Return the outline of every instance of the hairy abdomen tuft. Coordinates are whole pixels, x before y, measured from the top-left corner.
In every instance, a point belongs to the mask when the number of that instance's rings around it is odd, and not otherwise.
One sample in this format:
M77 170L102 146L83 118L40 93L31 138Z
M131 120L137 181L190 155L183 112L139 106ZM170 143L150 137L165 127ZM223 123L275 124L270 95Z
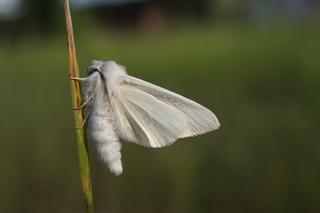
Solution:
M106 112L92 112L89 121L89 132L96 150L101 160L108 166L112 173L116 175L120 175L123 171L122 166L120 148L121 150L121 144L115 132L113 127L112 122Z

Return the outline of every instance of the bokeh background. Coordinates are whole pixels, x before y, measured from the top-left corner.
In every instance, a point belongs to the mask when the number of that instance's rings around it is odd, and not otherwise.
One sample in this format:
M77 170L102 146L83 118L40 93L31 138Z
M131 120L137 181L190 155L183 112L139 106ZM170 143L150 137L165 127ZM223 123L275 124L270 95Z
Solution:
M320 5L318 0L148 0L71 0L79 62L82 76L92 59L113 60L126 66L130 74L184 95L202 104L215 112L223 125L219 130L199 137L180 140L172 146L161 149L150 149L123 142L123 153L124 174L119 177L113 176L91 153L92 178L96 212L182 213L209 212L229 213L240 212L270 212L274 213L291 212L320 212L320 146L319 141L320 95ZM62 1L50 0L0 0L0 119L1 146L0 163L0 212L84 212L80 181L68 76L68 61Z

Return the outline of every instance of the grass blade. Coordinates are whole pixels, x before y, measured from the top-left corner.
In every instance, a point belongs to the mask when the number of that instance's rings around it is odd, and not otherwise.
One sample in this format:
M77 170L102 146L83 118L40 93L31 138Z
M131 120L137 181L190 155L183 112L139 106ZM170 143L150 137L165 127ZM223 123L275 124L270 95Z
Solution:
M86 210L87 213L94 213L93 203L93 199L90 174L89 157L88 149L84 127L79 127L81 128L76 128L76 133L80 171L83 192ZM74 39L73 28L70 10L69 2L68 0L64 0L64 9L66 24L68 45L69 55L69 75L73 77L79 77L79 69L76 56L75 42ZM73 108L81 105L82 101L81 91L81 87L79 81L71 80L71 84L72 102ZM76 126L80 126L83 122L84 118L84 114L82 109L78 110L74 110L74 115Z

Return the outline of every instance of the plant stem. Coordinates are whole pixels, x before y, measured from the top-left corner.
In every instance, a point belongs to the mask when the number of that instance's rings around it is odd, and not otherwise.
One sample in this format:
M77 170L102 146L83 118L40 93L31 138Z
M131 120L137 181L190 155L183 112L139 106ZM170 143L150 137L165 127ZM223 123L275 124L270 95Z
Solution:
M88 148L86 138L85 131L84 127L80 127L84 119L84 114L82 109L78 110L74 110L74 114L75 122L76 126L81 128L76 128L76 132L78 151L80 170L81 179L86 211L88 213L94 213L93 200L90 172ZM79 77L79 69L76 56L76 52L74 38L73 29L71 16L69 2L68 0L64 0L64 9L66 24L68 45L69 55L69 76L75 77ZM79 81L71 80L71 85L72 101L73 109L81 105L82 101L81 90L81 86Z

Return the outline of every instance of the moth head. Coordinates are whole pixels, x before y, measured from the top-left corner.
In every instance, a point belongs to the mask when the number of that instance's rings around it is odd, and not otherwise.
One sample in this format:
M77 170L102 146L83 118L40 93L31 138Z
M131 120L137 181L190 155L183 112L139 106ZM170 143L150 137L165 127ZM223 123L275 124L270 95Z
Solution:
M91 65L87 68L87 75L89 76L95 72L97 72L101 73L102 68L103 64L103 62L95 60L93 60Z
M95 72L100 72L101 73L100 69L97 67L95 67L91 66L87 68L87 74L88 76L94 73Z
M91 65L87 68L87 75L89 76L96 72L98 72L102 78L106 78L119 74L127 74L125 67L116 63L115 61L103 61L93 60Z

